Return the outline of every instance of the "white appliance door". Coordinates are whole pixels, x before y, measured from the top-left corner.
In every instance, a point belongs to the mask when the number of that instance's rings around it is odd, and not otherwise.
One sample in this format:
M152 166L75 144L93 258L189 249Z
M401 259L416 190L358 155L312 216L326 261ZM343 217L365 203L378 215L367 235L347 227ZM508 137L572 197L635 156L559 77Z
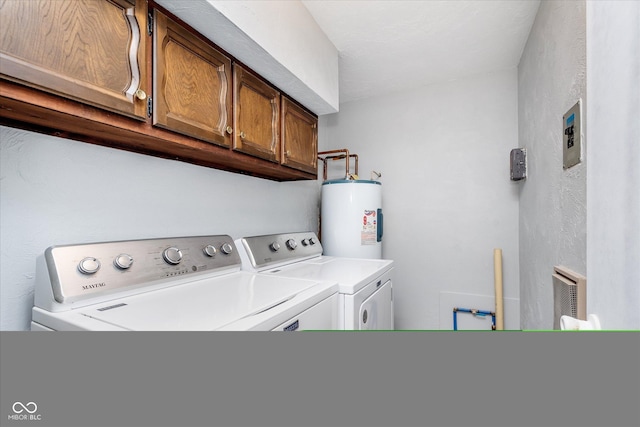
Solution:
M359 319L358 330L393 330L393 312L392 289L392 282L389 280L362 303L359 309Z
M316 330L333 330L338 329L337 315L338 307L338 295L337 293L288 320L272 330L275 331L293 331Z

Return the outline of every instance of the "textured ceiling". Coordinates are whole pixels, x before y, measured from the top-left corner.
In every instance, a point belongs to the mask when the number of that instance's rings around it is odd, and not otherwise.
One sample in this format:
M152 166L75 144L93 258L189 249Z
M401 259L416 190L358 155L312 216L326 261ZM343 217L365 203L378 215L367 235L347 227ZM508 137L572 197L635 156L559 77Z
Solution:
M539 5L540 0L453 0L443 1L427 0L397 1L303 0L302 2L339 51L340 103L403 90L480 73L517 66Z

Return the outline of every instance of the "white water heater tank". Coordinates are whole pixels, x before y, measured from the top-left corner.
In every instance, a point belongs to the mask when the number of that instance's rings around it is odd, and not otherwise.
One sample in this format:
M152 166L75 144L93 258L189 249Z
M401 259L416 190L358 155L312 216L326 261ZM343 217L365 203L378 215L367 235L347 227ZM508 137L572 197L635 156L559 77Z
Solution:
M382 259L383 214L382 209L382 186L380 182L371 180L341 180L330 180L323 182L322 189L321 216L321 240L325 255L343 257L358 258Z

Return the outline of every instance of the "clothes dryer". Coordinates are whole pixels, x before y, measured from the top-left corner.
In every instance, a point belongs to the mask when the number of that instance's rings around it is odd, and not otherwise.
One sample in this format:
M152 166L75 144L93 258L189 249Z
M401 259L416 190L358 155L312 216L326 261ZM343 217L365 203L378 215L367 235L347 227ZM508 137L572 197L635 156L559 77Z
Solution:
M322 255L324 249L314 232L295 232L289 233L246 237L236 241L244 270L256 272L266 276L321 281L337 282L339 291L339 327L346 330L393 330L394 324L393 289L392 276L394 264L392 260L376 259L346 258Z

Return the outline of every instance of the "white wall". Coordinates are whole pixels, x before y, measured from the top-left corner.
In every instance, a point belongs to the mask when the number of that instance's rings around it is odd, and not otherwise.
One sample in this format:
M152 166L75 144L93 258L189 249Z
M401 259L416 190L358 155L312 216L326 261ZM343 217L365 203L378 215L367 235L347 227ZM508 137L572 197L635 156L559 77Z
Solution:
M587 157L589 164L587 179L587 259L588 286L587 299L588 312L597 314L605 329L640 329L640 91L640 2L620 1L616 2L587 2L587 88L589 107L587 111L589 146Z
M589 126L584 116L585 105L589 105L585 92L586 85L585 2L547 1L542 2L518 67L518 102L519 146L527 149L528 177L520 184L520 298L523 329L553 329L553 293L551 277L554 265L563 265L586 276L586 188L587 166L586 157L582 163L563 171L562 146L562 115L581 97L583 101L583 130ZM583 149L590 144L585 137Z
M319 190L317 181L289 182L280 183L201 167L185 163L136 154L4 127L0 127L0 271L0 330L28 330L33 300L35 258L50 245L148 238L212 234L228 234L235 238L250 235L291 231L318 230Z
M370 179L371 170L382 172L385 223L383 257L396 260L396 279L394 286L396 328L404 329L452 329L452 321L441 326L440 315L441 293L457 292L478 297L464 302L483 304L475 309L495 310L493 302L485 306L486 298L494 296L493 248L502 248L504 256L504 297L519 299L518 212L518 188L509 178L509 151L517 146L517 76L515 68L430 86L392 95L342 104L338 114L320 117L320 151L345 147L359 156L361 178ZM505 327L512 330L520 328L517 305L514 312L505 313ZM344 176L344 162L333 162L342 172L330 168L329 179ZM452 306L443 309L451 314Z

